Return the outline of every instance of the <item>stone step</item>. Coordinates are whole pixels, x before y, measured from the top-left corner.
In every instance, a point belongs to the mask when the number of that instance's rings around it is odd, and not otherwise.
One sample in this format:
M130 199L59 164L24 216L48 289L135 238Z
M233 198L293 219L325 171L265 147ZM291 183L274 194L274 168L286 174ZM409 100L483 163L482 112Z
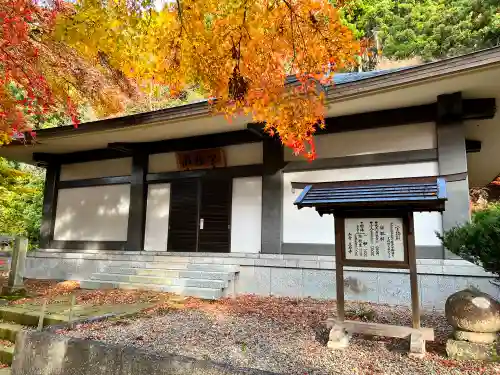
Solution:
M150 290L173 293L181 295L190 296L206 299L214 300L223 297L223 289L202 288L175 286L170 286L151 284L130 283L92 280L84 280L80 282L80 288L85 289L123 289Z
M22 307L18 306L2 306L0 309L0 318L5 321L14 322L21 325L30 326L38 326L39 316L39 311L27 310ZM44 326L63 323L67 321L67 316L63 316L58 314L47 314L44 318Z
M13 356L14 350L14 345L10 346L2 345L0 345L0 362L6 364L11 365L12 363Z
M103 271L107 271L108 269L119 268L129 268L152 269L184 270L199 270L214 271L235 272L239 272L239 266L235 265L227 265L207 263L186 263L152 262L114 262L109 266L103 269Z
M11 375L11 368L9 367L5 367L7 368L1 368L0 371L0 375Z
M25 327L21 325L13 323L0 323L0 338L6 340L13 342L15 342L17 334L20 331Z
M154 284L168 286L204 288L221 289L227 287L228 283L227 279L220 280L208 279L177 278L173 277L149 276L136 275L118 274L96 273L91 275L90 280L131 283L146 284Z
M225 281L234 279L234 272L210 271L202 271L159 269L125 268L109 267L105 272L92 274L91 279L99 275L104 274L139 276L144 276L168 278L188 278L195 279L218 280L223 280Z

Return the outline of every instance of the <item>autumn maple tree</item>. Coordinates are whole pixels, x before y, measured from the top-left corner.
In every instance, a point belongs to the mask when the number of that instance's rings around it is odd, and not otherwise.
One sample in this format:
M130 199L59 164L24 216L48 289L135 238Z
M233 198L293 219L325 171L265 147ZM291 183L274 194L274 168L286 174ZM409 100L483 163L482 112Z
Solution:
M134 83L139 87L148 82L167 88L165 95L176 98L186 87L198 87L210 100L215 113L224 113L228 117L244 114L251 115L254 121L263 123L268 133L279 136L285 145L293 148L296 153L314 159L313 135L318 127L324 126L325 99L323 91L325 85L330 83L334 71L349 69L354 63L359 47L348 28L342 24L340 14L341 2L334 6L326 0L187 0L167 1L160 6L158 1L144 0L79 0L75 2L60 2L49 11L48 7L35 7L37 11L29 10L23 22L23 28L12 26L17 38L9 38L14 48L20 48L15 40L29 41L20 55L32 53L34 59L32 65L40 86L33 94L35 103L51 106L57 93L67 98L91 96L88 90L79 95L74 80L67 86L59 84L56 77L74 76L71 71L59 76L53 74L55 66L44 70L45 64L36 52L37 43L28 36L34 14L49 14L43 18L45 42L57 46L99 72L111 72L111 77ZM25 88L29 86L18 66L8 69L16 71L16 81ZM9 116L19 112L17 102L6 108L1 98L0 104ZM98 93L104 87L93 85L93 97L99 99ZM298 79L292 84L286 84L286 79L291 74ZM15 12L20 18L25 9L17 5ZM17 0L16 4L31 4L30 0ZM114 108L107 103L100 104L105 108ZM10 119L13 128L21 126ZM105 95L101 98L112 98L117 96ZM11 74L3 83L13 79ZM0 0L6 4L14 1ZM71 63L65 68L71 70Z
M106 69L93 61L85 59L69 46L53 37L57 19L69 9L65 3L44 1L41 5L32 0L0 0L0 145L25 132L30 131L56 112L64 114L77 126L78 122L77 107L83 103L90 105L98 115L105 115L119 111L125 99L133 97L135 88L123 77L117 76L116 71L110 68Z

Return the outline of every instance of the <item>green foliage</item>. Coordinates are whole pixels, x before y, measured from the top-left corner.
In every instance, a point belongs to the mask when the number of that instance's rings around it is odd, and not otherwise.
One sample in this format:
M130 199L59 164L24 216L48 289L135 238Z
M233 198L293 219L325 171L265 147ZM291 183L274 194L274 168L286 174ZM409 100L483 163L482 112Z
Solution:
M31 166L8 161L4 158L0 158L0 234L9 235L19 235L27 237L31 248L38 246L43 198L44 172L38 168Z
M378 35L385 57L403 59L418 56L425 60L430 60L454 56L478 50L495 46L500 44L500 6L498 0L353 0L344 13L344 21L348 23L357 37L374 38L375 31Z
M460 226L455 227L438 236L446 248L455 254L473 263L481 266L487 271L494 273L499 280L500 278L500 203L492 203L485 209L474 213L471 222Z

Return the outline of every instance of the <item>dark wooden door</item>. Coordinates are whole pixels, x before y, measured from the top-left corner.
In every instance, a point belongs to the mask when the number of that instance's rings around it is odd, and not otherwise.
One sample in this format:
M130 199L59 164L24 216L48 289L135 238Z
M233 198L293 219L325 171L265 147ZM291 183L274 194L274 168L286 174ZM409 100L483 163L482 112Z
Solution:
M187 179L172 182L171 187L168 241L168 251L191 252L230 252L230 228L232 193L232 179Z
M177 251L192 252L197 251L198 243L199 205L200 184L198 179L187 179L172 182L170 186L171 191L170 202L169 224L168 237L168 251Z
M230 228L231 212L232 190L232 179L205 179L201 181L201 189L200 212L199 216L200 220L198 251L203 252L230 252Z

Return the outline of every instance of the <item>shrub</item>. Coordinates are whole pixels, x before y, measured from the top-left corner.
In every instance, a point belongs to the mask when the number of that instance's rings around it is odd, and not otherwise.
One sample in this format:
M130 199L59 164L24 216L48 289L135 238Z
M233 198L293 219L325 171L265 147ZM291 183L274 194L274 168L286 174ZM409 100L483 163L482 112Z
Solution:
M469 261L482 267L487 271L492 272L500 281L500 203L491 203L481 210L474 213L470 222L453 228L438 236L446 248L455 254Z

